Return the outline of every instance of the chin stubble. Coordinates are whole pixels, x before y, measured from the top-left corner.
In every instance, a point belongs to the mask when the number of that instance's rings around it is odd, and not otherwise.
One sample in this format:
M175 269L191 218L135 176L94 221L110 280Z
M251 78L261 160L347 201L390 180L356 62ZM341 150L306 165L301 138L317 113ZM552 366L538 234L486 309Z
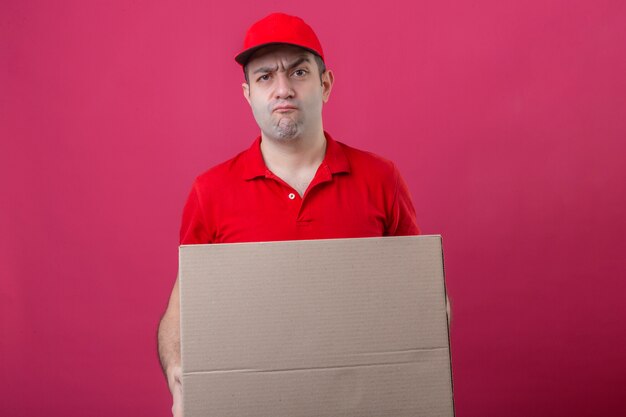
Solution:
M276 131L278 135L277 139L283 140L287 140L292 139L298 135L298 129L297 124L293 120L289 120L281 119L276 127Z

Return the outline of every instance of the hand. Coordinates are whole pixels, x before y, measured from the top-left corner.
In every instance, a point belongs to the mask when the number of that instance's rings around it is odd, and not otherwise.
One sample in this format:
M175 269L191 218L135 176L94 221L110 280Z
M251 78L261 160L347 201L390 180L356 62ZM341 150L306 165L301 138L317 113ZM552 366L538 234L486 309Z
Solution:
M172 409L172 413L173 417L183 417L183 400L182 377L182 368L179 366L173 366L172 368L168 369L167 374L168 383L170 391L172 395L173 402Z

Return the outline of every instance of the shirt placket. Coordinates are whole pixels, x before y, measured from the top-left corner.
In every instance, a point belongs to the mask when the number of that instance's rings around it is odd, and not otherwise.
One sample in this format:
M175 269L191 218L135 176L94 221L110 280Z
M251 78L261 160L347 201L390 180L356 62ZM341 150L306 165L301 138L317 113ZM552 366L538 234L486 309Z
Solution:
M271 171L267 170L266 177L271 178L280 184L282 193L286 198L289 209L290 217L295 223L297 229L307 228L311 226L312 220L307 214L306 207L307 200L311 200L309 196L319 185L332 180L332 175L329 168L326 164L321 164L317 171L309 186L302 197L299 194L296 190L280 178L273 174Z
M296 190L280 178L268 170L266 173L266 177L275 181L280 188L279 193L279 198L283 199L287 207L290 219L295 222L297 221L302 204L303 200L297 192Z
M318 188L323 184L332 180L332 175L327 165L322 163L318 169L308 188L307 189L304 194L300 205L296 220L296 227L304 233L313 226L314 219L312 217L309 208L313 203L312 199L319 190Z

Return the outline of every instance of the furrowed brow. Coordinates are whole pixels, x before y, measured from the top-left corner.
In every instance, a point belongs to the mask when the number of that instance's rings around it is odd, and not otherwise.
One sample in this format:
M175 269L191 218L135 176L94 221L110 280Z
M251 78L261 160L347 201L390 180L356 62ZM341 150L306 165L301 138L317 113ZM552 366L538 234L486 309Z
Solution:
M304 62L310 63L310 60L307 58L309 57L302 57L300 58L291 64L289 65L288 69L292 69L300 65Z
M266 67L261 67L252 72L254 74L267 73L274 72L278 71L278 66L274 66L270 67L268 66L264 66ZM298 66L305 62L309 63L311 62L308 57L302 57L291 63L287 68L287 70L293 69L293 68Z
M273 72L278 70L278 66L275 66L271 67L261 67L257 69L253 72L253 74L262 73L266 73Z

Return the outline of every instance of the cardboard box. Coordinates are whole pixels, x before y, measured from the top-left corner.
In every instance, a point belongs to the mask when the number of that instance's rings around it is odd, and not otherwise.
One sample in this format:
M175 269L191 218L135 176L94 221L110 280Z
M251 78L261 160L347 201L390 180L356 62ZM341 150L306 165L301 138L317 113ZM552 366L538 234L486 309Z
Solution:
M185 417L271 417L328 416L381 417L454 416L441 241L441 236L395 237L180 246L181 342Z

